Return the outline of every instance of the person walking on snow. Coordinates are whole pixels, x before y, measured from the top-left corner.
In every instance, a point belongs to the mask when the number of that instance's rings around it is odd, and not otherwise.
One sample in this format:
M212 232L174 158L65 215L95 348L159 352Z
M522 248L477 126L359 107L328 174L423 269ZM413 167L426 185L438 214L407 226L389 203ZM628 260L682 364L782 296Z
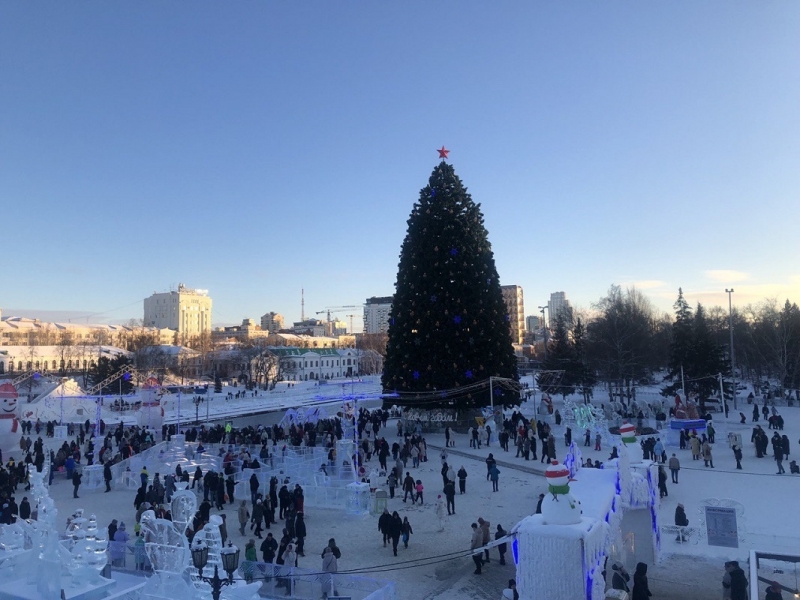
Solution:
M505 554L507 550L507 544L505 543L497 545L500 556L500 565L506 565ZM495 540L501 539L507 535L507 533L499 523L495 534Z
M630 577L621 562L614 562L612 566L612 589L619 590L630 593L629 585Z
M704 466L707 467L709 466L714 469L712 452L711 447L708 441L704 441L702 448L702 453L704 462Z
M445 503L441 495L438 495L434 508L437 519L438 526L437 531L444 531Z
M410 476L410 472L407 472L404 480L403 481L403 487L404 495L403 502L405 503L410 495L413 504L414 500L414 479Z
M408 519L408 517L404 517L401 529L402 540L404 544L404 548L408 548L409 539L411 534L413 534L413 530Z
M482 532L478 527L478 523L471 523L472 533L470 545L470 549L473 551L472 558L476 567L474 574L481 574L481 568L483 563L481 547L482 545Z
M397 557L397 548L402 532L402 520L396 510L392 514L391 521L389 526L390 536L392 540L393 554Z
M485 460L486 465L487 469L487 473L486 480L488 481L490 478L491 469L496 463L496 461L493 456L493 453L489 453L488 457Z
M690 442L692 457L693 460L699 460L701 455L700 442L699 438L697 436L693 436L690 438Z
M465 494L466 489L466 485L467 473L464 467L462 465L457 473L459 484L459 488L460 494Z
M778 471L777 474L784 474L785 470L782 464L784 456L783 448L782 444L776 444L774 447L774 457L778 467Z
M491 540L490 523L482 518L479 518L478 521L480 529L482 536L482 546L488 544ZM490 562L489 550L485 548L484 552L485 552L484 560L485 564Z
M647 576L647 564L640 562L637 564L633 579L634 580L631 600L648 600L652 594L650 591Z
M673 453L669 460L668 464L671 474L672 479L672 483L678 484L678 476L680 468L680 462L675 453Z
M247 508L247 504L245 500L242 500L240 506L237 511L237 514L240 527L239 528L240 535L245 536L245 528L250 518L250 514Z
M379 519L378 524L378 530L383 536L383 546L386 547L389 540L390 542L391 536L390 532L391 520L392 518L388 510L388 508L384 508L383 512Z
M448 515L455 514L455 507L454 503L455 493L455 486L453 482L448 480L447 484L444 487L443 491L445 495L446 500L446 504Z
M674 525L680 529L678 529L679 533L676 539L676 541L682 542L687 541L685 529L690 524L684 508L683 504L679 503L676 508L674 518Z
M663 465L659 465L658 470L658 487L660 495L660 499L668 496L667 485L667 476L665 471Z
M738 561L731 561L730 580L730 596L731 600L747 600L747 589L748 581L743 571L740 567Z
M499 476L500 472L495 463L491 468L489 474L492 482L493 492L499 492Z

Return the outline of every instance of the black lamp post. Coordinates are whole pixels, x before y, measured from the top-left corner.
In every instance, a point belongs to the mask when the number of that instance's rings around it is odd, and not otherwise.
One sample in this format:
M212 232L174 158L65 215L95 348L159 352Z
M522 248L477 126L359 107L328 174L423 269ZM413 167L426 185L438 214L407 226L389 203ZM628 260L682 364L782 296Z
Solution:
M227 578L223 579L219 577L218 566L214 565L214 573L213 577L203 577L203 569L207 566L208 560L208 547L206 543L199 539L197 542L192 544L191 551L193 566L198 570L199 578L203 581L210 584L212 589L212 596L213 600L220 600L222 586L230 585L234 583L233 573L238 569L240 553L239 549L231 543L220 551L223 569L227 574Z

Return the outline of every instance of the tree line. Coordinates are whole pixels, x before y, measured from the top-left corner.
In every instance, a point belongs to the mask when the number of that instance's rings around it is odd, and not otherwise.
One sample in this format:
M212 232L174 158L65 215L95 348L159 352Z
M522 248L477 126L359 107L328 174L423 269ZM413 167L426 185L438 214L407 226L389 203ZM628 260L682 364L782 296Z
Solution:
M569 312L551 316L552 337L548 340L543 369L560 372L560 378L540 378L540 386L547 391L568 395L578 392L588 399L595 384L604 383L610 391L627 394L637 385L662 384L662 394L671 395L682 388L706 398L719 394L718 374L723 374L726 398L732 395L729 311L721 307L690 306L679 289L673 314L659 313L644 294L634 288L624 289L615 284L592 308L590 315L576 318ZM737 379L752 381L756 390L800 400L800 308L787 300L781 306L775 298L732 311L733 345Z

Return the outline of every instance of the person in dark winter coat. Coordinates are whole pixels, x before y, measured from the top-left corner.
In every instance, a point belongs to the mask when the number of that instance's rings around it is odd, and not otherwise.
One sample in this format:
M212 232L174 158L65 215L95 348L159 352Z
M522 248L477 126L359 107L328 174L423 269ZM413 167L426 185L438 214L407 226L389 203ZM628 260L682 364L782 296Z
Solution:
M731 600L747 600L747 589L748 581L743 571L737 561L732 561L731 564L732 568L730 572L730 582Z
M630 577L621 562L615 562L612 566L612 589L624 591L630 593L629 585Z
M408 517L404 517L401 527L401 531L403 543L405 548L408 548L409 539L411 534L413 534L413 530L408 519Z
M686 515L685 510L683 504L679 503L676 508L674 520L677 527L686 527L689 525L689 521ZM679 534L675 541L686 541L685 532L684 530L679 530Z
M740 447L738 445L733 447L733 451L736 462L736 469L741 471L742 467L741 462L743 455Z
M408 471L403 482L403 487L404 495L403 502L405 503L407 498L410 496L413 504L414 500L414 485L415 487L414 479L411 477Z
M275 558L278 544L270 532L261 544L260 549L262 553L263 562L268 563L272 563Z
M505 556L507 549L507 544L505 543L497 545L500 556L500 565L506 565ZM495 534L495 540L499 540L507 535L507 533L499 523Z
M73 498L79 498L78 493L79 488L82 480L82 476L80 472L75 471L73 475Z
M276 560L276 564L285 564L284 558L284 554L286 550L292 539L289 535L287 530L283 528L283 534L278 547L278 552Z
M487 474L486 479L489 480L491 476L492 468L496 465L496 461L493 456L493 453L489 453L489 454L485 461L487 468Z
M661 498L668 496L667 483L667 477L666 472L663 465L659 465L658 470L658 487Z
M633 579L633 586L631 600L647 600L652 595L649 589L647 574L647 564L640 562L637 564Z
M390 529L392 517L387 508L384 508L383 514L379 517L378 526L378 531L382 533L383 539L383 546L386 547L387 543L391 538Z
M307 531L304 519L304 512L298 512L295 518L294 532L296 540L296 546L295 550L298 556L304 556L304 540L307 535Z
M27 497L23 497L23 498L19 506L19 519L24 520L30 519L31 513L31 507Z
M111 492L111 482L113 478L112 472L110 466L110 461L106 461L104 465L104 480L106 487L105 492Z
M452 481L448 481L445 485L443 490L446 500L448 515L455 514L455 507L454 503L455 493L455 486Z
M391 520L389 526L389 530L392 541L393 550L394 556L397 556L397 548L402 532L402 528L403 522L396 510L392 514Z
M783 600L782 592L782 588L778 582L772 582L769 588L767 588L765 596L765 600Z
M457 474L459 485L459 490L460 494L464 494L466 490L466 485L467 473L464 467L461 466Z
M254 535L259 538L261 538L262 528L262 522L264 515L264 508L262 503L260 499L258 499L253 507L251 523L251 532L255 526L255 531Z

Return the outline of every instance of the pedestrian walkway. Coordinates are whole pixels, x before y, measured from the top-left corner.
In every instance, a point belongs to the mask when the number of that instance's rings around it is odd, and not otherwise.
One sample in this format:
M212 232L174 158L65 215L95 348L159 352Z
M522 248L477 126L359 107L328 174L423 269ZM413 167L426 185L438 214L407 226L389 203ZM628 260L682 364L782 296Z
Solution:
M504 456L509 456L510 454L498 448L502 454L495 453L491 446L489 449L469 449L470 451L459 450L454 448L447 448L448 455L454 455L477 460L484 461L490 452L494 455L495 460L498 467L503 467L537 475L544 475L547 464L536 461L525 461L521 459L522 463L515 463L503 459ZM440 453L444 446L428 443L428 452L429 460ZM435 449L435 453L431 451Z

